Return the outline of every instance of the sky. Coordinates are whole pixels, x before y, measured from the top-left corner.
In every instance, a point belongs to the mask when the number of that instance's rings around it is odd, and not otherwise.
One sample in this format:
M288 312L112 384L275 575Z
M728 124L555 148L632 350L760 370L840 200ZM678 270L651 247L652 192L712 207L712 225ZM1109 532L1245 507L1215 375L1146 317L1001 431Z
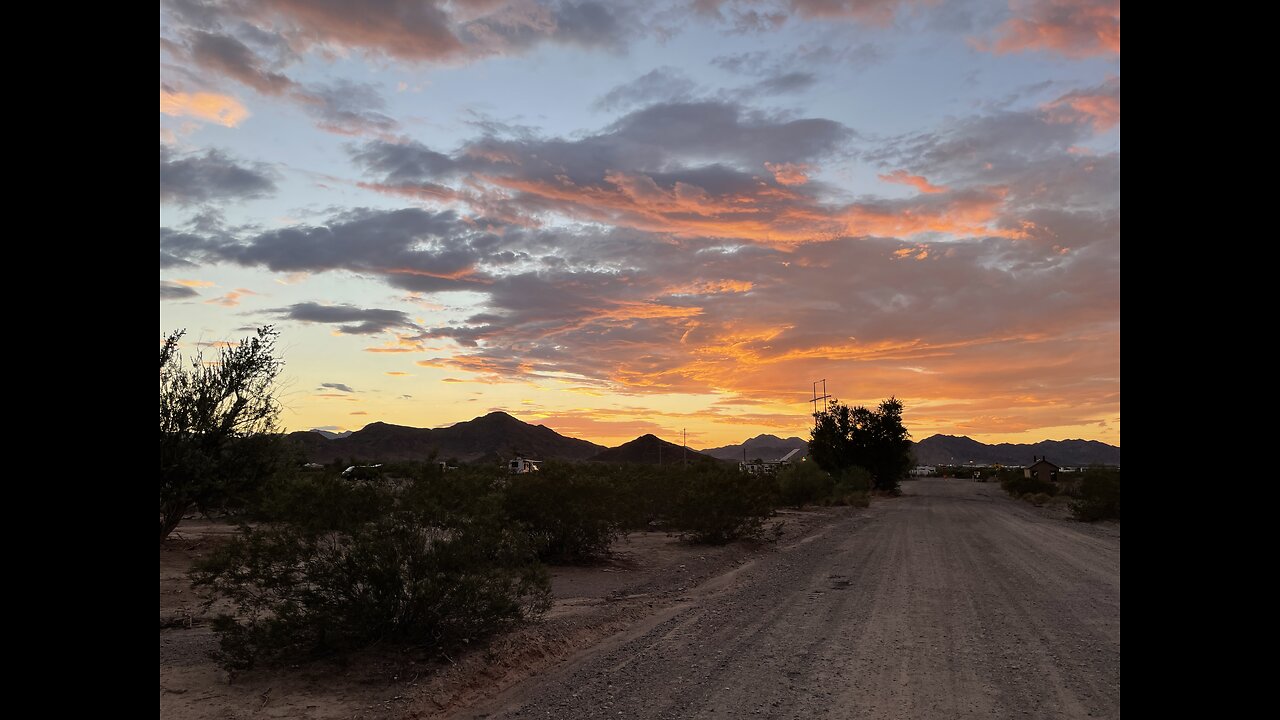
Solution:
M266 324L277 328L284 367L282 424L290 429L358 429L373 421L436 428L499 410L601 444L616 445L648 432L698 448L733 444L760 433L806 436L815 381L842 403L872 405L896 395L914 439L944 432L996 443L1075 438L1120 442L1120 3L1095 0L384 0L162 0L160 8L160 329L185 329L184 352L206 355Z

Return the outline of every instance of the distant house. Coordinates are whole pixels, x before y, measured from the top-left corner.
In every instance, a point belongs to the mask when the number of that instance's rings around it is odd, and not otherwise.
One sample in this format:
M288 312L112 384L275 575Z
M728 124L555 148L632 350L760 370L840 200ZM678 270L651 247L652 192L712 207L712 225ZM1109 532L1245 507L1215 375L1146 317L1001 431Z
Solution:
M932 477L937 475L936 467L924 465L917 465L909 471L909 475L913 477Z
M800 449L793 449L781 458L777 460L758 462L748 462L744 461L739 463L739 470L743 473L753 475L775 475L781 468L793 464L792 460L800 451Z
M1044 457L1037 457L1033 456L1034 462L1028 467L1024 468L1024 476L1027 478L1035 478L1044 482L1052 482L1057 480L1058 466L1050 462Z
M509 474L523 474L533 472L538 472L542 461L527 459L521 456L518 456L508 463L508 470Z

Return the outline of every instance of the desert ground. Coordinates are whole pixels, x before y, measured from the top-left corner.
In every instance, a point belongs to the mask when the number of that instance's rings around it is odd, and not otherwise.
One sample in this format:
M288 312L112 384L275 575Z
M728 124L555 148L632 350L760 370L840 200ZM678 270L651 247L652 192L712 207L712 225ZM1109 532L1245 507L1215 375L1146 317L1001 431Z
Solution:
M217 641L184 575L191 562L231 531L219 523L188 521L160 551L160 706L162 718L541 718L968 718L1108 718L1120 716L1120 525L1076 523L1006 497L998 485L928 478L904 483L901 498L878 500L867 510L836 508L781 512L779 539L710 548L689 545L661 533L632 534L604 565L553 569L554 607L544 620L444 661L374 648L341 664L326 662L230 677L206 657Z

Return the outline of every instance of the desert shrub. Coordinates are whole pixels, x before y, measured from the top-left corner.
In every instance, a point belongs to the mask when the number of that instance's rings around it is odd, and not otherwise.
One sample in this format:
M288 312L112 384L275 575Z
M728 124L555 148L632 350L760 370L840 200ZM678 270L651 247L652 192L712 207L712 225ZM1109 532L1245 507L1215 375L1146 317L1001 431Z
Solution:
M843 471L836 480L834 494L838 504L864 508L869 506L869 492L872 487L872 477L867 470L858 466L854 466Z
M744 537L758 537L764 529L764 521L772 515L777 498L776 486L772 479L744 474L727 467L704 466L689 469L685 474L672 514L672 524L687 537L697 543L722 544Z
M1000 483L1005 492L1012 496L1017 497L1023 495L1041 493L1048 495L1054 495L1057 489L1052 482L1042 481L1034 477L1025 477L1021 470L1003 471L1000 475Z
M549 581L526 534L501 518L490 491L474 506L488 511L470 515L443 512L430 500L443 492L422 487L424 479L399 484L318 478L291 488L277 488L276 521L242 529L239 536L194 566L193 583L231 601L237 613L216 618L213 628L221 635L217 659L229 669L300 660L327 654L341 654L380 642L443 652L465 640L476 640L545 610L549 604ZM318 493L313 501L303 500L309 490ZM285 502L290 496L300 502L290 508Z
M1093 521L1107 519L1120 519L1120 471L1100 469L1091 469L1086 471L1080 483L1079 498L1071 504L1071 510L1076 518L1083 521Z
M820 502L831 497L836 483L829 474L821 469L815 462L801 462L784 467L777 475L777 482L781 502L785 505L800 508L807 504Z
M624 517L619 507L620 494L615 483L594 468L560 463L547 463L540 471L510 477L504 499L506 515L525 527L543 559L562 562L581 562L601 555L620 534Z
M1038 507L1045 505L1050 501L1052 496L1042 492L1026 495L1023 499Z
M357 527L388 513L395 505L395 498L382 483L347 480L336 474L296 474L277 477L267 488L261 501L253 514L253 519L265 523L290 523L305 531L322 532L330 530L344 530Z
M613 483L618 493L619 515L623 529L630 531L643 531L658 528L670 528L678 506L687 471L679 466L659 466L630 464L625 465L601 465L597 471Z

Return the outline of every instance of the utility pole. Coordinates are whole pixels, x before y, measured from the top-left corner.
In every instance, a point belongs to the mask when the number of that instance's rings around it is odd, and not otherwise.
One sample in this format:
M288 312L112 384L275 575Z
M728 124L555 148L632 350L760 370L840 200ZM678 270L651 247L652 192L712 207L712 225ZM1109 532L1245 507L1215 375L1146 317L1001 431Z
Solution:
M813 414L815 422L815 429L817 428L819 415L818 402L827 400L831 397L827 392L826 379L813 382L813 394L811 402L813 405ZM817 384L822 382L823 392L822 396L817 396ZM824 409L826 407L824 401Z
M682 453L683 467L687 470L687 428L682 429L683 437L683 449Z

